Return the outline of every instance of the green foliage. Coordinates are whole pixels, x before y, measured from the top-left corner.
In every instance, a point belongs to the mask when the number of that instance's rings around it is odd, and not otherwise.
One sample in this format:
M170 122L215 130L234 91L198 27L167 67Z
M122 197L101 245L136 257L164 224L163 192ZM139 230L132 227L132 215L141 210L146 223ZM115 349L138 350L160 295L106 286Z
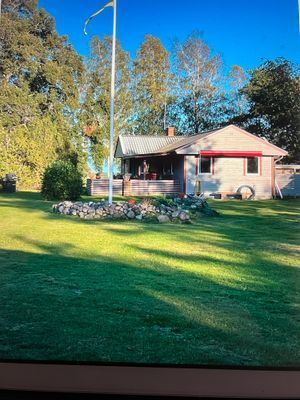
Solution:
M0 30L0 56L1 60L0 71L0 147L1 155L5 154L5 158L0 160L0 175L12 171L18 175L19 187L28 188L38 188L43 171L50 163L59 158L66 159L76 152L80 168L84 169L85 157L82 135L78 124L79 100L79 89L82 82L84 67L81 59L68 43L66 37L61 37L56 33L53 19L43 10L37 8L37 1L11 0L3 0Z
M87 168L87 155L89 151L97 170L102 171L104 159L108 157L110 110L111 49L111 37L106 36L101 40L95 36L91 41L91 52L85 69L82 59L69 44L67 38L57 34L53 18L38 6L37 0L2 0L2 10L0 30L0 155L0 176L9 172L17 173L20 188L39 188L43 172L54 160L70 160L83 173ZM175 42L171 60L169 53L158 38L146 34L133 62L117 41L116 48L115 139L121 134L162 134L165 123L174 126L179 133L192 134L215 128L228 123L235 123L289 151L289 161L300 162L299 124L300 107L299 96L300 92L299 71L287 61L282 59L267 62L250 72L249 83L243 69L235 64L226 78L220 57L213 53L197 33L193 33L183 42Z
M229 123L234 123L234 119L239 117L239 116L248 112L249 103L244 93L243 92L243 88L247 85L248 81L247 73L241 67L237 65L233 65L229 71L226 77L226 82L228 88L225 95L225 104L224 108L226 116L220 125L227 125L229 121Z
M154 205L159 206L162 204L166 206L172 207L173 206L177 204L170 198L157 196L153 201Z
M225 95L221 85L220 73L222 65L219 55L212 55L208 45L202 40L197 32L193 32L183 43L176 41L174 45L173 56L176 75L176 83L173 88L175 100L174 104L171 108L175 124L182 133L189 134L194 134L211 128L218 127L221 123L225 114Z
M260 136L264 136L274 144L285 149L289 152L289 161L294 162L300 162L300 142L299 135L300 121L299 117L300 113L300 79L299 68L297 68L285 59L278 59L274 61L267 61L260 66L250 72L250 81L240 93L246 96L250 104L249 111L246 115L240 116L240 120L249 131Z
M139 134L144 134L148 135L159 134L163 131L164 123L164 118L165 108L169 101L170 83L171 76L170 71L170 65L169 54L159 39L150 35L146 35L143 42L138 50L136 58L134 62L133 77L133 87L135 131Z
M43 178L41 193L44 199L51 200L77 200L80 196L82 192L82 176L80 173L72 163L67 161L58 161L46 168Z
M80 121L82 128L91 127L91 132L88 136L92 158L97 169L101 172L103 165L103 160L108 157L109 149L110 93L111 69L111 45L112 41L111 37L105 36L102 41L96 36L91 39L91 53L87 65L87 70L84 94L84 99L80 116ZM130 118L132 114L132 93L131 88L130 59L129 54L122 49L118 40L116 46L116 73L115 96L115 142L118 135L127 133L131 129Z
M21 125L17 125L14 129L9 132L0 125L0 176L4 176L7 173L11 172L16 174L18 178L18 188L38 188L40 183L41 177L46 165L48 165L56 159L56 154L54 150L56 143L55 135L57 134L56 127L48 117L44 117L39 120L34 118L27 126Z

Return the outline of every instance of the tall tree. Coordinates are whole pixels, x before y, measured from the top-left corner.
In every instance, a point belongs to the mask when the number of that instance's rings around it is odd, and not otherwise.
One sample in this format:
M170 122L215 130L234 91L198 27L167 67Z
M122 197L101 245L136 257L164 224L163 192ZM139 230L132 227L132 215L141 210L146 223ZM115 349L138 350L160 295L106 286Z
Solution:
M226 96L227 102L227 107L226 111L227 113L227 117L223 124L227 124L235 121L240 116L244 114L248 111L249 104L247 99L245 95L242 90L246 85L248 80L246 73L243 68L237 65L233 65L230 70L226 78L227 87Z
M224 103L224 94L221 88L220 74L221 68L221 61L219 55L212 55L208 45L200 38L198 33L193 33L182 43L175 41L173 53L175 68L175 74L177 78L176 93L177 100L176 104L173 108L173 114L177 120L177 125L180 130L185 133L197 133L220 125L222 121Z
M88 136L91 147L91 153L94 163L99 170L102 169L104 159L108 156L110 107L110 91L111 69L111 52L112 38L105 35L102 41L96 36L91 39L91 50L88 65L81 123L87 127L86 134ZM116 43L116 70L115 93L115 140L119 134L129 133L131 124L132 105L130 59L129 54L122 49L118 40Z
M139 48L134 63L134 109L135 133L140 134L160 134L163 130L164 126L165 110L169 101L170 77L171 79L169 54L159 39L151 35L146 35L143 42Z
M250 78L249 82L242 91L250 103L249 112L240 118L249 131L266 138L276 145L285 149L289 152L289 160L295 162L300 162L300 137L299 133L300 129L300 79L299 68L297 68L285 59L280 58L273 61L267 61L260 66L250 72Z
M79 87L81 83L84 67L81 59L69 44L66 37L61 37L56 33L53 19L43 9L37 9L37 0L3 0L0 30L0 90L1 94L0 103L0 153L6 154L6 161L2 162L0 168L0 175L6 172L15 172L23 186L38 185L43 171L48 164L58 158L70 158L83 167L84 163L84 155L82 149L82 137L75 119L79 110Z
M32 16L36 10L37 6L37 0L2 0L2 12L4 13L8 13L16 15L17 17L21 16L27 18Z

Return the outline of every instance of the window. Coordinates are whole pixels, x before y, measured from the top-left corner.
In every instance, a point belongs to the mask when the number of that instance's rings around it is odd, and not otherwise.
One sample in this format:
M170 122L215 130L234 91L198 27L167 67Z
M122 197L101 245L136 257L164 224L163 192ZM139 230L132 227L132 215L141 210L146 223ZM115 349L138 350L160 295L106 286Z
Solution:
M258 165L259 165L258 161L258 157L251 157L247 158L247 174L258 174Z
M205 157L201 156L200 158L199 169L199 173L204 174L211 174L212 172L212 161L211 157Z

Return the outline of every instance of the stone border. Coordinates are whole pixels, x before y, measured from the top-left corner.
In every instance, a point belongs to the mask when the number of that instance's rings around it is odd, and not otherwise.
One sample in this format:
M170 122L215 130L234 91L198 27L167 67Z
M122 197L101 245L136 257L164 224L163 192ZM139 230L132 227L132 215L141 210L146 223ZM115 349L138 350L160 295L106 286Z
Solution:
M155 221L161 223L173 222L186 223L191 223L191 220L202 215L211 216L215 216L219 214L209 206L205 198L201 196L189 195L182 197L174 196L170 198L156 198L158 199L145 198L138 202L132 199L126 201L116 202L111 205L103 199L98 202L79 202L64 201L53 205L52 209L54 213L76 216L82 219L90 220L93 219L113 219L126 220Z
M151 202L142 200L140 203L120 202L114 203L111 205L105 201L84 203L86 202L74 202L66 201L53 205L52 209L54 213L77 216L82 219L88 220L95 219L105 219L142 220L148 220L158 221L159 223L176 222L190 222L190 215L188 210L175 206L168 206L163 204L157 205L151 203Z

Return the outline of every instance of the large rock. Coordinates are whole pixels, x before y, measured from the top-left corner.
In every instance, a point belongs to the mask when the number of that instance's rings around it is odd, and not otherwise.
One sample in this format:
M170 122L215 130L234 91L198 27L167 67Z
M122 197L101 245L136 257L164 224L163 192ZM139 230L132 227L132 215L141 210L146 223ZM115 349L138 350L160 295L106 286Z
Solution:
M135 218L135 213L131 210L129 210L126 215L127 215L128 218L131 219Z
M166 215L164 214L160 214L162 215L158 215L157 218L159 223L166 223L170 222L170 218Z
M179 219L182 221L186 221L190 219L190 217L185 211L181 211L179 215Z
M178 217L180 213L180 211L174 211L172 214L172 218L178 218Z

